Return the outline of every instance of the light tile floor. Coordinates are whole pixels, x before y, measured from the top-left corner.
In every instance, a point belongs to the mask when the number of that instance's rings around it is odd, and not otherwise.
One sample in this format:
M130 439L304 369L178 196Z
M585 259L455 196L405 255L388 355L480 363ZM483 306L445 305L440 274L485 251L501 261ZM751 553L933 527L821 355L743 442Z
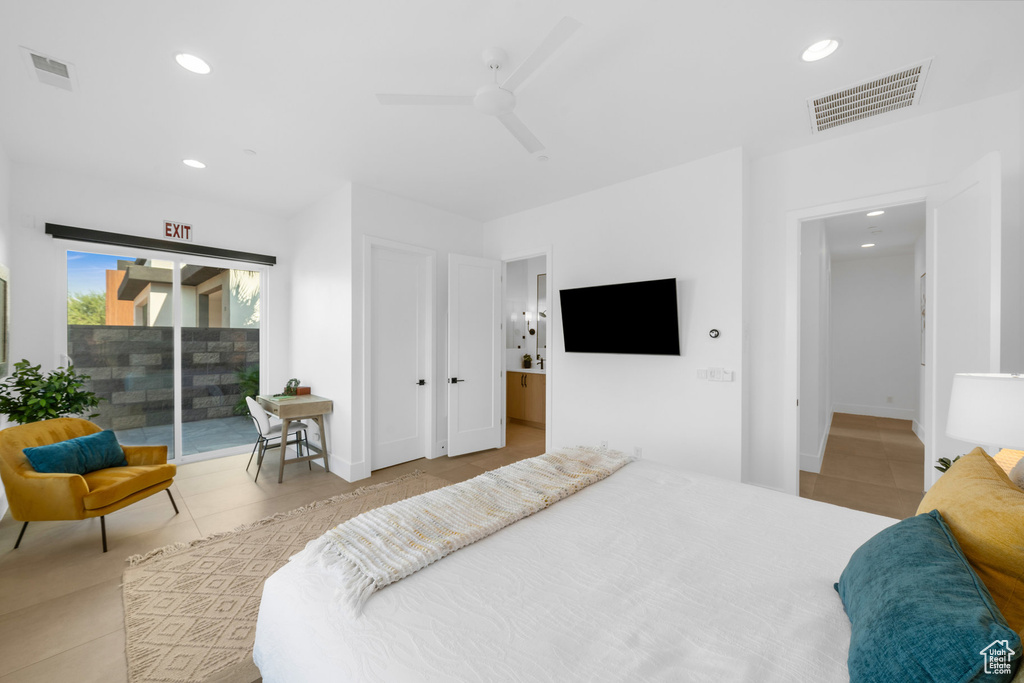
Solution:
M923 494L924 476L924 446L912 430L910 421L837 413L833 417L820 473L800 471L800 496L898 519L914 516Z
M275 477L261 477L257 484L245 469L250 447L238 455L180 466L171 490L181 513L175 516L166 494L161 493L107 516L108 554L101 553L99 520L30 523L19 550L12 550L21 524L7 515L0 522L0 683L56 682L61 681L116 683L127 680L121 582L125 557L176 542L192 540L367 485L386 481L418 469L455 483L544 451L544 430L509 424L506 448L452 458L422 459L374 472L371 478L351 484L314 466L312 471L300 464L286 466L284 483L278 484ZM276 450L268 451L266 465L276 470Z

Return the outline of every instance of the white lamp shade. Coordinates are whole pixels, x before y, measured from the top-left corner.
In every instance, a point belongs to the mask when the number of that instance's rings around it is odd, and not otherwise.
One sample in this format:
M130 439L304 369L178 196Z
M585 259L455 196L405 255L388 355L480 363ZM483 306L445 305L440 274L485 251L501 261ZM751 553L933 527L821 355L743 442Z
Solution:
M949 437L975 444L987 444L1013 449L1024 449L1024 376L1007 374L955 374L953 382L946 432Z

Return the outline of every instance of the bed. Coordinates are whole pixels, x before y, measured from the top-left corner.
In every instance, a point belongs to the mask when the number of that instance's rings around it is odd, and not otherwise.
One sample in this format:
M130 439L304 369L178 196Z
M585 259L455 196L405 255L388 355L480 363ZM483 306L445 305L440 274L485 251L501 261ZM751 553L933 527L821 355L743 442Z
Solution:
M266 683L297 681L695 681L720 680L846 682L850 624L833 586L854 550L867 539L896 521L747 485L706 477L649 461L638 461L560 502L471 545L374 594L357 617L334 598L333 579L320 571L290 562L265 582L253 654Z

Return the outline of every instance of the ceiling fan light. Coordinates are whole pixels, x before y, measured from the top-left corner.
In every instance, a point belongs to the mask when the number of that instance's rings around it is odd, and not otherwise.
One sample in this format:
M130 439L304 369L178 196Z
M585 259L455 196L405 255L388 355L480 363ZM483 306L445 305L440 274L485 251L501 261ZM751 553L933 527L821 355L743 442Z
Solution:
M473 102L478 111L486 115L497 116L511 112L514 108L516 103L515 96L509 91L502 88L495 84L489 84L479 88L475 94Z

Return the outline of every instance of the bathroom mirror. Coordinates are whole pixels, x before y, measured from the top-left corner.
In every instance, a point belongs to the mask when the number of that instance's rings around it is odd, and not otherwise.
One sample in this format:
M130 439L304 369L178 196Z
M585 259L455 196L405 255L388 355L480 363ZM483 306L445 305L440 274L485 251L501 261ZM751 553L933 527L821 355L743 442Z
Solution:
M537 324L536 355L546 360L548 357L546 340L547 341L548 314L546 274L537 274Z

